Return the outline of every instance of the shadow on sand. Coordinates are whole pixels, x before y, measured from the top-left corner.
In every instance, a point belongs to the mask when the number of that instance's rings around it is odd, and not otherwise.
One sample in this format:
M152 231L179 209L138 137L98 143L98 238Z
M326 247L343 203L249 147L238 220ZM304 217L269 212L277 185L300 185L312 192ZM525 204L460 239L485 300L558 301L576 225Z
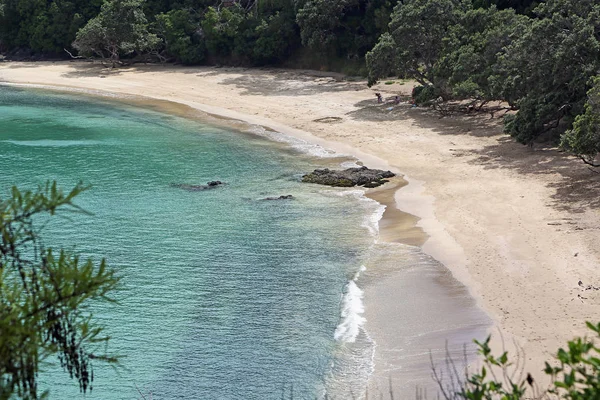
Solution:
M468 135L474 137L496 138L495 144L485 146L478 150L450 149L456 157L465 157L465 162L475 165L480 165L487 169L510 169L526 177L540 175L554 176L546 186L555 190L549 205L560 211L583 212L587 209L600 207L600 174L591 170L577 158L562 151L555 145L543 143L530 147L519 144L503 133L501 114L480 113L462 114L441 118L439 114L429 109L411 107L406 101L407 97L403 97L403 102L398 105L389 104L377 104L375 100L365 100L355 104L356 110L346 114L349 119L378 122L410 119L418 127L432 130L440 135L447 136Z

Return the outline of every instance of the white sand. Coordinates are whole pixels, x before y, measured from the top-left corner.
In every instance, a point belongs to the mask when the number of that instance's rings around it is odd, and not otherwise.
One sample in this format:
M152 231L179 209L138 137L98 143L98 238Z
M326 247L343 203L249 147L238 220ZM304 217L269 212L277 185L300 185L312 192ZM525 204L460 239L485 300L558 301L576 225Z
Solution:
M578 160L553 150L531 149L514 143L502 133L497 120L489 120L489 116L440 119L431 113L401 105L389 111L375 103L374 89L389 95L409 90L411 86L383 85L369 90L363 81L347 82L336 76L316 72L147 66L109 71L88 63L67 62L63 63L0 63L0 81L89 89L125 94L139 95L182 103L208 112L263 125L360 158L367 166L391 168L405 175L410 184L396 193L398 207L422 219L417 223L429 236L422 249L448 267L456 279L465 284L480 305L490 316L507 341L514 339L525 349L528 370L540 378L544 361L571 337L585 333L584 320L600 320L600 292L583 290L578 284L600 286L599 258L600 218L600 176L591 172ZM342 121L331 123L315 122L323 117L339 117Z

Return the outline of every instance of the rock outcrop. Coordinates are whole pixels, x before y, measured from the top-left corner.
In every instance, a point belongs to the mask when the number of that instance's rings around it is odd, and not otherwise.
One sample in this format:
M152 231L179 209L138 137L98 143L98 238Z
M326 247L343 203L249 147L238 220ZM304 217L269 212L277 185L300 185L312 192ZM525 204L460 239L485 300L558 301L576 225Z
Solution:
M199 185L181 184L177 184L173 183L169 186L192 192L200 191L215 188L224 184L223 182L219 181L211 181L204 185Z
M262 199L265 200L286 200L293 199L293 196L291 195L282 195L278 197L269 197Z
M304 175L301 182L320 184L337 187L344 187L363 186L369 188L377 187L389 181L384 178L390 178L395 176L393 172L367 168L365 166L358 168L351 168L344 170L317 169L311 173Z

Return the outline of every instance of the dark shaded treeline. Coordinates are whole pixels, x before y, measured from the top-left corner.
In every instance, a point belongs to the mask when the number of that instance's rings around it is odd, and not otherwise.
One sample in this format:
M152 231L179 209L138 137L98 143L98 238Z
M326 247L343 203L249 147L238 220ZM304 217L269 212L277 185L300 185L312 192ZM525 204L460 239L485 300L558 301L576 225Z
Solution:
M397 0L146 0L142 5L150 30L161 38L165 55L180 62L192 64L215 62L251 65L280 64L303 49L309 49L314 58L320 58L320 62L327 64L327 58L346 60L362 59L386 30L394 7L401 1ZM99 13L104 0L0 0L0 50L9 53L19 51L24 55L43 54L61 57L67 56L63 49L71 51L78 30ZM488 7L493 4L501 8L513 7L526 12L533 0L473 0L475 7Z

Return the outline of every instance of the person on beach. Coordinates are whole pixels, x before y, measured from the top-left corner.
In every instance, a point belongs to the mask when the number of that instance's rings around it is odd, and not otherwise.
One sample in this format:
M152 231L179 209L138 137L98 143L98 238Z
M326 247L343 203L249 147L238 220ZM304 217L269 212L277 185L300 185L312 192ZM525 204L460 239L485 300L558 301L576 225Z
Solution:
M383 102L383 98L381 94L382 93L380 93L378 92L374 94L376 95L378 104L384 103Z

